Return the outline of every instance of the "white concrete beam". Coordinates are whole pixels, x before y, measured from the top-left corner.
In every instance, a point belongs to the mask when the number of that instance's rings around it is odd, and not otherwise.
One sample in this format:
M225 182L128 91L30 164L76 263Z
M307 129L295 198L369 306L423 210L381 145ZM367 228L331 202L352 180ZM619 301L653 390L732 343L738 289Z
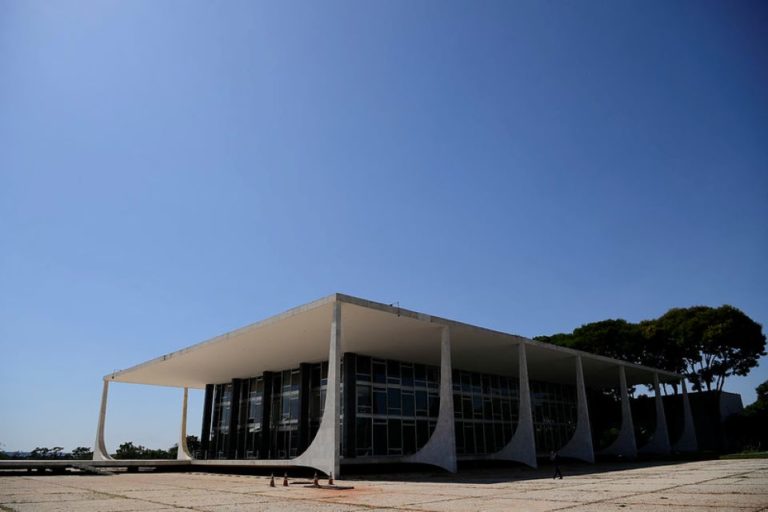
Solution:
M104 439L105 423L108 397L109 381L105 378L103 381L103 388L96 437L93 453L93 460L98 461L113 460L106 448Z
M425 445L417 452L405 458L405 462L420 463L435 465L453 473L457 472L457 465L453 400L452 369L451 354L450 331L448 326L442 326L441 335L440 401L437 423L434 431Z
M669 454L671 450L665 412L659 382L658 374L654 372L654 392L655 412L656 416L655 429L653 436L644 446L639 449L639 453L658 454Z
M622 424L617 439L608 447L601 452L604 454L621 456L631 458L637 457L637 449L632 416L627 387L626 376L624 366L619 365L619 372L620 390L622 414Z
M177 460L192 460L193 458L188 448L187 441L187 422L188 388L184 386L183 393L182 410L180 434L177 453Z
M682 390L683 408L683 431L680 437L674 445L674 450L681 452L689 452L696 451L698 448L697 438L695 430L691 408L688 397L685 379L681 379L680 382Z
M341 302L334 302L332 315L328 364L327 386L324 410L318 432L309 447L299 456L291 460L288 465L312 467L337 477L340 473L340 415L341 411L340 396L340 388L342 347L341 343L342 331ZM274 465L279 465L279 461L267 461Z
M581 356L577 356L575 359L577 402L577 423L575 431L568 443L559 450L559 454L564 457L568 457L594 463L594 454L586 391L584 381L582 361Z
M524 342L520 342L518 346L519 360L519 411L517 428L511 440L503 449L489 457L490 459L507 460L521 462L535 468L537 464L534 433L526 354L526 347Z

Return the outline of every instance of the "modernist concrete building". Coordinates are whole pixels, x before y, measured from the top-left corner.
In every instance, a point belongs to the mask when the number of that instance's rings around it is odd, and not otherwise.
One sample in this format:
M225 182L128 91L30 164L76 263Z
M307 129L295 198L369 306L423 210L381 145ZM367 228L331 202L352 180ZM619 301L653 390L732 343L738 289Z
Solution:
M385 462L424 463L455 471L460 460L509 460L536 467L538 457L557 449L561 456L593 462L596 452L634 458L637 454L696 450L696 439L684 381L678 374L538 342L522 337L344 295L335 294L224 335L105 376L93 459L110 460L104 439L109 384L118 382L183 388L179 459L193 459L186 446L187 389L205 389L201 450L191 463L205 465L302 466L337 475L345 465ZM643 384L656 391L651 414L635 418L628 388ZM681 384L682 394L662 400L660 384Z

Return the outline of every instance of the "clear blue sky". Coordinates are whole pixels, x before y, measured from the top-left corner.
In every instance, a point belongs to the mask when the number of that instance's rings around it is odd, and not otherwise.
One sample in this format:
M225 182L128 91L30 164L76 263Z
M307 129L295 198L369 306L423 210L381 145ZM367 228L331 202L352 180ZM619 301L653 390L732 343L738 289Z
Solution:
M658 316L673 306L733 304L764 325L768 324L768 6L760 1L319 2L103 1L88 2L4 0L0 6L0 442L8 450L60 445L68 449L93 443L103 375L337 291L528 336L567 331L587 322L616 317L634 321ZM176 442L181 391L116 384L112 389L106 437L111 450L127 439L156 448ZM732 379L726 386L753 401L753 388L768 377L768 359L746 379ZM199 432L201 393L194 393L190 431Z

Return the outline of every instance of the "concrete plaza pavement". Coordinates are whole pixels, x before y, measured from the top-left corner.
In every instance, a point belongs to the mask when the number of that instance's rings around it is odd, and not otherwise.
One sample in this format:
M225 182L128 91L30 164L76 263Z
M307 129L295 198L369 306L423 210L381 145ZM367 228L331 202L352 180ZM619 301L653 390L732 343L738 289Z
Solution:
M463 470L454 475L442 473L414 473L351 477L336 484L355 486L352 490L310 488L306 479L293 479L288 487L282 487L282 478L276 478L277 487L271 489L265 476L200 473L125 473L106 476L90 476L74 474L42 476L0 472L0 512L57 512L62 511L103 512L156 511L160 512L301 511L524 511L683 511L768 511L768 459L747 460L720 460L657 464L630 463L563 466L564 480L552 480L550 467L537 470L517 468Z

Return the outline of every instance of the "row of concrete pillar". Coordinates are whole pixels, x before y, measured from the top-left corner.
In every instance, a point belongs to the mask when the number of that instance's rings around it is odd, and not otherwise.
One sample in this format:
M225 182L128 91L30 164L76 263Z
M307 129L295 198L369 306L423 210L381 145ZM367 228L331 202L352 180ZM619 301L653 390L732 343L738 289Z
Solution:
M242 464L265 466L274 465L308 466L336 475L340 473L340 426L341 328L341 302L335 302L333 308L329 351L328 382L324 411L319 430L309 447L297 458L286 460L260 460L236 461ZM673 447L670 443L658 375L653 373L656 418L655 433L648 443L638 450L636 442L624 365L617 365L621 404L621 427L615 441L599 453L634 458L640 453L666 454L672 451L694 451L697 447L695 432L685 382L681 380L683 403L683 432ZM403 457L401 461L435 465L452 472L457 471L457 459L455 441L450 327L443 324L441 328L440 359L440 403L436 427L427 443L416 453ZM536 467L537 461L525 342L518 342L519 408L517 429L508 444L498 452L485 457L489 459L515 461ZM562 456L591 462L595 460L581 355L574 357L577 402L577 424L573 436L558 452ZM93 460L111 460L104 443L104 431L109 380L105 378ZM178 456L179 460L192 460L186 442L186 426L188 391L184 388ZM215 463L218 461L197 461L201 463Z
M619 364L618 369L622 417L621 428L615 441L599 453L634 458L640 453L657 454L667 454L673 451L696 451L696 439L692 416L685 383L681 380L683 403L683 433L673 447L670 442L658 376L654 373L654 382L656 421L655 432L650 441L639 450L636 445L634 427L627 386L625 367ZM456 461L452 386L452 371L449 327L443 326L441 340L441 366L440 409L436 428L428 443L417 453L405 459L410 462L428 463L442 467L449 471L456 471ZM487 458L498 460L518 461L533 467L537 465L535 439L525 343L518 343L519 406L518 424L514 436L503 449ZM573 436L559 451L560 456L594 462L595 458L581 355L574 356L577 399L577 424Z

